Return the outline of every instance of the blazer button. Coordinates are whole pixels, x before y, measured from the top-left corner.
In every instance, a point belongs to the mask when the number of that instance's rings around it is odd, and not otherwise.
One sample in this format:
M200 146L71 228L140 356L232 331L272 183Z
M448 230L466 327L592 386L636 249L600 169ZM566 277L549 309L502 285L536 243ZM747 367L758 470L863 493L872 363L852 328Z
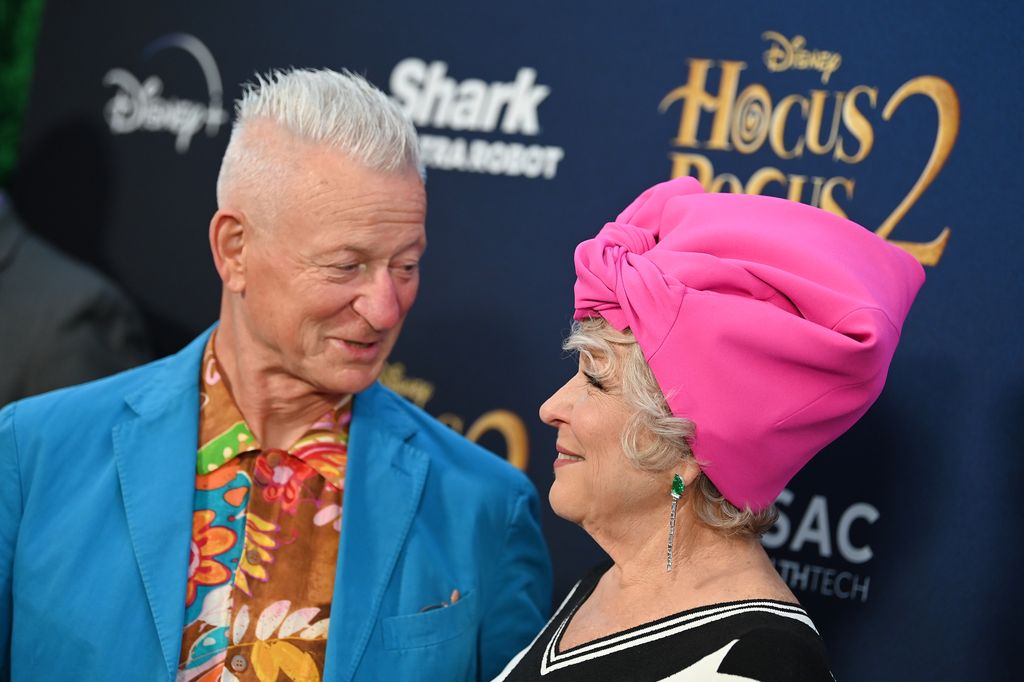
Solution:
M247 660L243 655L237 654L231 658L230 662L230 666L234 671L239 672L244 671L247 667Z

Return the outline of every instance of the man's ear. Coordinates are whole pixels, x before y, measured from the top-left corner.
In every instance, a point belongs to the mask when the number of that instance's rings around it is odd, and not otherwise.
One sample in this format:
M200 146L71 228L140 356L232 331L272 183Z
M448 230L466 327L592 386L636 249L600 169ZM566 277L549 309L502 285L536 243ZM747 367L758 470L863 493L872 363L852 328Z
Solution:
M238 293L244 293L246 269L245 267L246 243L250 228L245 225L243 216L236 211L229 209L219 209L212 218L209 230L210 244L215 266L226 290Z

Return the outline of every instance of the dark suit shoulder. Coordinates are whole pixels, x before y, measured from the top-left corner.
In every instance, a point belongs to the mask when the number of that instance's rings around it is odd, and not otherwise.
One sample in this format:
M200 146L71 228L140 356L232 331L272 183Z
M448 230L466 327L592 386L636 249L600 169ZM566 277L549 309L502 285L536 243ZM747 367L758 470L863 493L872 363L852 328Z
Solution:
M179 353L102 379L16 401L0 412L0 456L12 456L20 463L22 479L26 488L36 482L45 486L56 467L60 467L69 480L81 481L111 470L116 443L122 428L137 424L144 429L153 422L166 419L169 412L176 428L193 440L198 420L199 398L199 361L205 333ZM190 415L191 420L181 418L182 413Z
M137 316L134 308L116 285L99 271L67 255L25 230L21 235L14 254L9 263L0 273L7 284L4 288L8 295L0 295L5 308L15 309L52 327L60 327L66 318L77 314L82 308L95 309L99 307L109 309L111 315Z
M61 442L62 438L72 437L75 442L88 442L88 438L105 432L132 413L151 419L172 400L179 400L193 395L198 400L199 364L202 349L210 329L177 353L100 379L22 399L13 403L7 408L15 411L14 426L22 433L43 439L49 443Z
M27 231L22 229L14 233L6 263L0 269L0 316L15 321L0 339L4 364L0 368L0 403L106 375L139 364L151 357L142 319L129 299L103 274L55 249Z
M104 424L107 428L124 416L129 408L125 401L126 394L147 383L168 358L164 358L104 378L22 399L10 404L6 409L14 411L19 430L24 433L38 432L43 429L77 429L83 426Z

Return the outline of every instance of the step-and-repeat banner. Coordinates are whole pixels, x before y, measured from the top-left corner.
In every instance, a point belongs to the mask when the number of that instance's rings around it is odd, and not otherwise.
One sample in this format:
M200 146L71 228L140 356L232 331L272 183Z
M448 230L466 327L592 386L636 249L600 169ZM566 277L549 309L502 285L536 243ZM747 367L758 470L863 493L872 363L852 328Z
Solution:
M385 381L446 423L527 471L543 495L551 484L554 434L537 419L537 406L575 370L559 347L572 315L572 250L647 186L677 175L695 175L709 190L780 195L845 215L908 250L927 266L927 281L906 324L885 392L861 423L813 461L779 497L782 517L764 541L781 575L813 615L829 646L839 680L1006 680L1019 628L1024 421L1022 175L1021 5L1008 1L944 5L913 3L478 3L468 9L449 2L331 3L123 3L99 0L89 3L51 2L45 15L14 200L27 223L61 247L109 272L144 308L158 349L172 352L216 318L220 289L207 246L207 224L215 208L215 180L240 87L254 72L291 65L352 68L392 94L419 128L429 175L428 251L420 296L385 376ZM557 599L601 554L584 532L547 512L544 521L555 564Z

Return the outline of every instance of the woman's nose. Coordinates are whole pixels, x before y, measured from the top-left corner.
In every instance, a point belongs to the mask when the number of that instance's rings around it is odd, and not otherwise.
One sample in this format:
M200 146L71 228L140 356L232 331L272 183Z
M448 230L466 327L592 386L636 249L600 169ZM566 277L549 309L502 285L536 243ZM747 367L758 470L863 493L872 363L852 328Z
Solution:
M558 423L564 423L568 421L569 404L567 398L567 392L572 379L569 380L544 402L540 407L539 412L540 419L546 424L557 427Z

